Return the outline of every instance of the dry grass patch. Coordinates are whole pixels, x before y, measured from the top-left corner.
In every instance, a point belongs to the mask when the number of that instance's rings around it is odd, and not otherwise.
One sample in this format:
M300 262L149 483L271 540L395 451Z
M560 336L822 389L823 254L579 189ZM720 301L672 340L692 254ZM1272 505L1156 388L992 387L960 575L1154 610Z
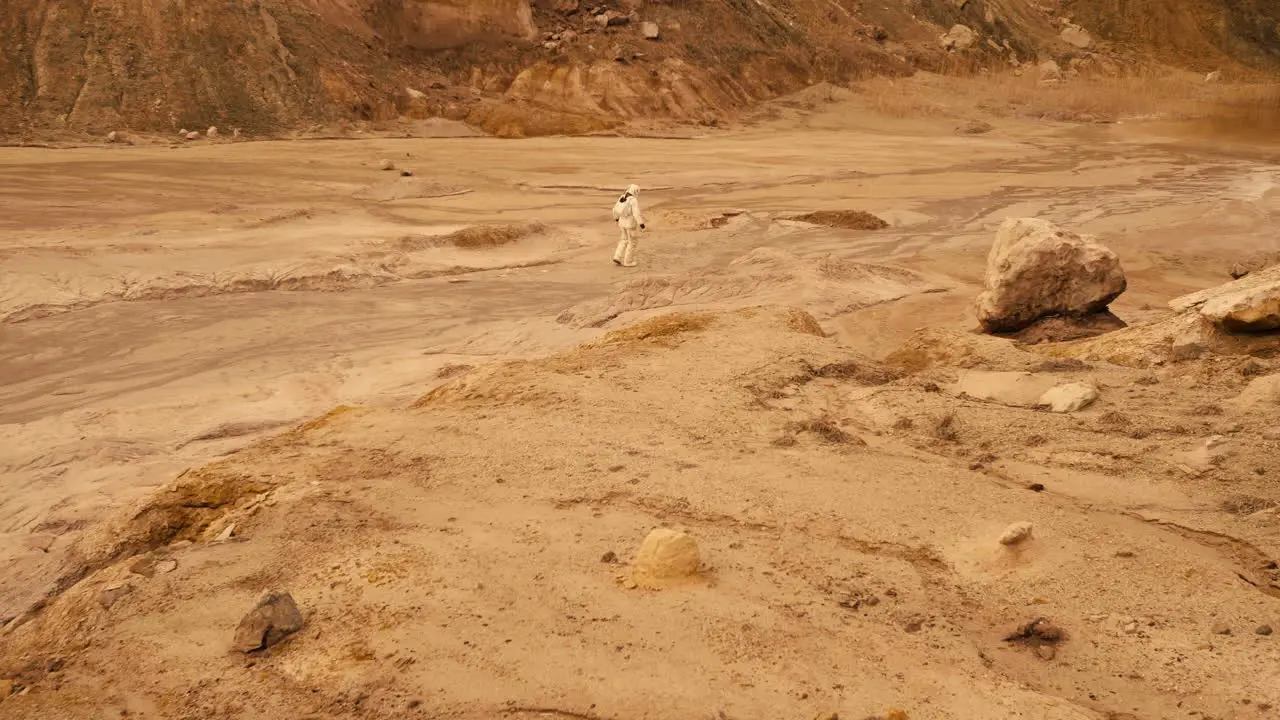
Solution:
M642 321L634 325L608 333L599 340L599 344L614 344L671 337L683 333L703 330L713 325L713 316L709 314L679 313L672 313Z
M829 418L821 417L807 420L789 423L785 426L787 431L794 434L803 433L808 433L817 437L823 442L829 444L850 444L865 445L865 441L845 431Z
M889 227L888 223L882 219L870 213L859 210L841 210L837 211L817 211L788 218L792 220L830 227L857 230L877 230Z

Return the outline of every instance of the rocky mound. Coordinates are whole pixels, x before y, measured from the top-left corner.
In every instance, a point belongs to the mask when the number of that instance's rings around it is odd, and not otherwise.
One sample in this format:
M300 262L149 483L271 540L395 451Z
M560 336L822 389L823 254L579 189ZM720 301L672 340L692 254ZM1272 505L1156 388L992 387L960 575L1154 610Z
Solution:
M946 381L947 365L912 374L894 373L814 332L815 320L789 309L658 317L555 357L480 368L451 378L410 408L343 408L182 476L113 522L89 530L74 546L50 595L4 627L0 651L1 713L22 718L86 718L114 714L360 717L422 714L469 718L668 716L674 706L726 717L884 716L965 719L1021 714L1046 718L1228 716L1247 698L1252 709L1280 706L1268 652L1280 577L1266 513L1280 497L1255 470L1275 455L1259 424L1270 408L1226 402L1247 386L1243 377L1163 374L1151 384L1145 370L1065 364L1036 371L1063 385L1097 377L1106 387L1092 406L1070 416L968 396Z

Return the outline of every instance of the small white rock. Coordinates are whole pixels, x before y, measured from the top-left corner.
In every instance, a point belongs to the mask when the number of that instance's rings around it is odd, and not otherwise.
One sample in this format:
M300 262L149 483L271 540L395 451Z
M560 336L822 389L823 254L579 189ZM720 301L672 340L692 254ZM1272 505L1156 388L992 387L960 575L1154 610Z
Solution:
M206 132L206 136L210 138L217 138L219 135L219 131L217 127L210 126Z
M1098 399L1099 395L1098 390L1093 386L1081 383L1069 383L1052 388L1044 393L1037 404L1056 413L1066 413L1075 412L1088 406Z
M1022 542L1031 537L1033 529L1032 523L1026 521L1022 521L1010 525L1004 532L999 539L1000 544L1008 546L1015 545Z

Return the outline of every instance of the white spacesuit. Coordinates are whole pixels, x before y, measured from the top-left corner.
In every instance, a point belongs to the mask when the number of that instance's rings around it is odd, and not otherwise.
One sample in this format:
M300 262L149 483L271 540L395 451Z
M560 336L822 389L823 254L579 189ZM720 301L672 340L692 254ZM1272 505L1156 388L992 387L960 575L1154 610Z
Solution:
M620 238L612 261L619 266L632 267L636 265L635 256L638 240L639 231L645 229L645 223L638 200L638 185L631 184L613 207L613 216L620 228Z

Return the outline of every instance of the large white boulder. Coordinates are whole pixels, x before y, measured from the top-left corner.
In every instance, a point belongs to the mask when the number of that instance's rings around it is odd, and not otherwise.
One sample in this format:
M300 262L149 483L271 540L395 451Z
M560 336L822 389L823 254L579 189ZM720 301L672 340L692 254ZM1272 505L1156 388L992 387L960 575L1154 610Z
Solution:
M1060 229L1048 221L1031 218L1007 219L999 229L988 259L984 290L976 301L977 318L986 332L1016 332L1047 316L1082 316L1105 311L1108 305L1126 289L1126 280L1117 255L1090 236L1084 236Z

